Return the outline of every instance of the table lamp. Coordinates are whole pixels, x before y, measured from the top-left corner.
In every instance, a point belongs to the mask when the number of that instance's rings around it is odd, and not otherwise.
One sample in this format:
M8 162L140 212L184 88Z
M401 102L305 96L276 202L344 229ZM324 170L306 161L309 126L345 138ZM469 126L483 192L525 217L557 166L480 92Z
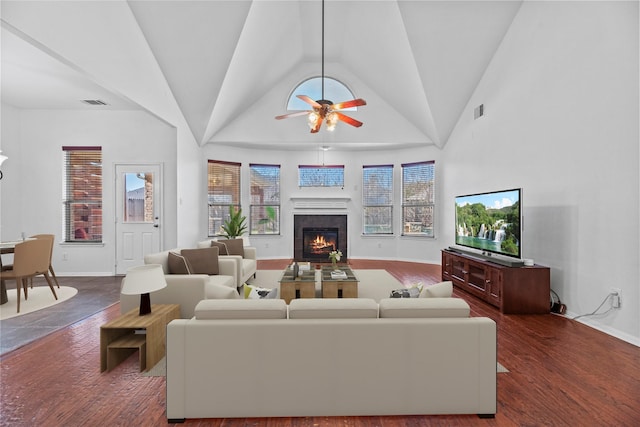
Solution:
M164 275L164 272L160 264L146 264L128 269L122 285L121 293L127 295L140 295L140 306L139 315L142 316L151 313L150 292L162 289L167 286Z

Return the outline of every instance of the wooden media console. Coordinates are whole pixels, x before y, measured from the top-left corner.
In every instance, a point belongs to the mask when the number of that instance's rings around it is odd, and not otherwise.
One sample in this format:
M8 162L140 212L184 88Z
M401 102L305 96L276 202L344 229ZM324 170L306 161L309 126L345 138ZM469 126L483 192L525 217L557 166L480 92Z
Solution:
M442 253L442 280L451 282L457 287L481 299L498 308L505 314L542 314L550 312L550 268L538 265L521 267L509 267L500 265L468 255L444 249Z

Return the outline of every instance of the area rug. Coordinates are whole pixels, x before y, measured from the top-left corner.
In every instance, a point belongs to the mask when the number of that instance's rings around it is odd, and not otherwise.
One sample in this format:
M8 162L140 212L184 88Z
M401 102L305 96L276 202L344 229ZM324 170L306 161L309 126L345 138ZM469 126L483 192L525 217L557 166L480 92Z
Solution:
M7 289L8 302L4 304L0 305L0 320L3 320L29 313L53 306L69 299L76 295L78 291L76 288L64 286L55 289L58 299L55 299L51 290L48 286L36 286L28 290L28 299L24 300L24 293L21 294L20 309L20 313L16 313L17 307L17 294L15 289Z
M155 366L147 371L143 372L141 375L145 377L166 377L166 359L164 356ZM497 362L497 368L496 372L499 373L510 373L504 366Z

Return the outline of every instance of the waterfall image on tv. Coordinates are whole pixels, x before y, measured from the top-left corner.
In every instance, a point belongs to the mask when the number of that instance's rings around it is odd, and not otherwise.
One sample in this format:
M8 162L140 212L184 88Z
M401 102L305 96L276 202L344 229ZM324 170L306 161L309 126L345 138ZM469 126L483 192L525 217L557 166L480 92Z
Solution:
M521 254L521 189L507 190L461 196L455 197L456 212L455 227L455 244L503 255L520 258Z

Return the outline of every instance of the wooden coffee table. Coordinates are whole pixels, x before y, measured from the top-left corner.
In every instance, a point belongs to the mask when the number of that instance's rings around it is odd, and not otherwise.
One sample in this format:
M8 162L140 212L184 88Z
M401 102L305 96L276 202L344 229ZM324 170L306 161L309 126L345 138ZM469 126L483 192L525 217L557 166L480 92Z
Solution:
M303 270L301 276L294 278L292 270L288 267L284 270L282 278L279 280L280 286L280 298L285 300L286 304L289 304L292 299L299 298L315 298L316 275L315 270Z
M140 371L146 371L154 366L165 356L166 336L166 326L170 321L180 317L180 304L152 304L151 313L143 316L139 316L139 308L134 309L123 315L101 326L100 333L100 356L101 372L109 371L138 350L140 357Z
M334 270L332 266L323 266L321 272L321 278L322 298L358 298L358 280L349 266L341 266L337 268L346 273L346 278L332 278L331 273Z

